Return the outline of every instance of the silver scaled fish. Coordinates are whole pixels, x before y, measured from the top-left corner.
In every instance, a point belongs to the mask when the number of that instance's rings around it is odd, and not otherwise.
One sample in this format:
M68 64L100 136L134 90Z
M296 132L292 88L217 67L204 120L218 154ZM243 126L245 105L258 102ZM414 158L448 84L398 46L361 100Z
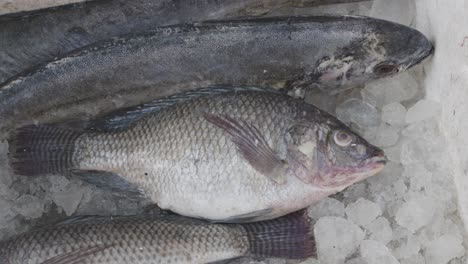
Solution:
M18 129L9 140L10 148L10 163L15 173L23 175L32 175L73 172L91 182L117 185L124 190L138 189L162 208L187 216L226 222L256 221L275 218L306 207L329 195L339 192L348 186L375 174L383 168L386 161L383 151L367 142L334 117L305 102L290 97L273 89L249 87L212 87L175 95L133 108L122 110L95 123L86 130L77 130L48 126L28 126ZM99 171L107 173L79 173L84 171Z
M79 217L51 226L25 233L0 243L0 264L75 264L79 263L88 264L151 264L176 263L180 264L189 263L210 263L242 257L268 258L304 259L316 255L316 247L309 220L303 212L298 212L273 220L247 224L216 224L194 219L175 216L127 216L109 217L97 216Z

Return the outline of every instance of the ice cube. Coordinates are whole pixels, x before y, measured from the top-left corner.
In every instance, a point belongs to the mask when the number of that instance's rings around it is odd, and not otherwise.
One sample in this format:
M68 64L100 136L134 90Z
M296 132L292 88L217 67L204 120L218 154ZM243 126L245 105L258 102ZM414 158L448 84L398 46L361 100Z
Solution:
M314 219L318 219L325 216L334 216L343 217L344 215L345 208L343 203L335 199L331 198L326 198L324 199L323 199L318 203L310 207L309 206L308 212L309 216Z
M394 146L387 148L384 149L385 154L388 160L395 162L400 163L401 157L401 150L403 143L401 141Z
M429 243L424 252L425 258L427 264L444 264L448 263L451 259L463 256L465 252L465 250L462 244L463 240L460 238L453 235L444 235L440 237Z
M69 180L65 177L57 175L50 175L46 177L49 182L50 182L50 186L49 191L53 193L55 192L59 192L63 191L68 184L70 184L70 180Z
M83 195L85 191L80 184L71 183L66 186L63 191L54 193L53 196L53 200L57 206L63 209L66 215L69 216L73 214L76 210L78 206L82 199Z
M401 126L405 125L405 117L407 112L405 107L399 103L397 102L383 106L382 111L382 121L386 123L387 124L394 126Z
M361 226L367 226L382 213L381 208L375 203L366 199L360 198L355 202L347 206L345 210L348 219Z
M321 217L316 223L314 227L314 232L316 237L317 243L318 256L321 263L333 264L343 263L345 259L353 254L359 246L364 237L364 232L356 225L350 221L339 217Z
M379 217L367 226L367 230L369 231L369 239L373 240L378 241L386 245L387 244L392 240L392 230L389 222L386 218L382 217Z
M361 91L361 95L363 100L379 108L390 103L401 102L408 100L412 98L417 94L418 88L418 83L413 76L406 72L394 76L390 78L381 79L367 84L365 88Z
M354 184L347 188L343 194L347 203L356 201L358 199L364 197L366 197L367 193L366 187L365 183L356 183L358 184Z
M404 259L399 263L404 264L426 264L424 257L422 255L418 254L419 255L416 255L406 259Z
M387 213L389 217L395 217L396 214L399 209L404 203L404 201L396 198L392 201L386 200L386 213ZM389 197L390 197L390 195L386 196ZM390 190L389 194L391 192ZM396 196L395 194L394 196Z
M449 214L455 212L457 208L456 201L452 198L454 198L453 194L456 194L455 190L443 185L437 184L428 184L424 186L426 194L436 200L440 207L440 210L444 210L446 214Z
M403 166L399 163L390 161L386 165L382 171L374 177L367 178L367 182L371 185L370 189L375 189L379 187L382 187L389 186L397 181L400 177L403 171Z
M4 223L11 220L12 219L16 216L16 214L12 209L14 202L4 199L3 200L0 196L0 209L1 207L0 214L0 221Z
M429 186L431 185L432 175L432 173L425 168L423 164L417 163L413 163L415 164L410 164L404 167L404 171L403 176L407 177L410 181L410 189L416 191L420 191L424 190Z
M430 166L434 162L433 159L440 159L439 155L445 148L444 144L444 140L441 136L437 138L427 139L421 138L410 140L405 141L402 145L400 156L401 163L404 165L407 165L415 163L424 163Z
M343 122L349 125L354 124L362 129L379 125L380 121L380 116L378 110L374 106L359 99L355 98L350 98L352 99L347 100L338 106L336 110L336 114L338 118Z
M367 263L362 259L363 258L358 257L354 258L348 260L343 264L363 264Z
M440 110L440 104L434 101L433 101L425 99L418 101L415 105L408 109L405 119L406 123L412 123L429 119L439 114Z
M377 128L377 133L374 140L370 142L374 144L377 146L385 148L385 147L389 147L394 145L398 142L400 129L397 127L393 127L386 124L382 124Z
M44 203L37 197L31 195L25 194L20 197L15 201L17 206L13 209L16 211L27 219L34 219L39 217L43 214L44 210Z
M20 228L19 229L20 224L21 224L18 218L16 218L5 222L2 222L0 225L0 241L2 241L10 237L16 235Z
M115 199L113 199L110 193L102 189L99 189L93 186L83 186L84 192L82 198L82 200L77 209L77 213L82 215L91 214L105 215L106 214L117 214L117 207Z
M410 234L408 234L408 235L401 245L394 250L394 255L399 259L406 259L418 255L419 251L420 251L421 247L419 240L417 237Z
M360 252L361 256L367 264L399 264L398 260L393 256L388 248L382 243L377 241L371 240L363 240L360 247Z
M411 139L420 138L429 138L440 137L441 132L440 131L437 121L432 118L431 119L425 120L418 122L413 123L409 125L404 129L401 132L402 135Z
M399 225L408 229L414 232L426 225L430 222L433 215L434 215L435 209L433 206L434 202L429 198L422 195L418 195L420 196L413 197L401 206L396 213L396 220Z
M313 105L331 114L335 114L336 104L336 96L323 92L317 92L319 91L315 92L310 92L306 93L305 98L304 100L308 103Z

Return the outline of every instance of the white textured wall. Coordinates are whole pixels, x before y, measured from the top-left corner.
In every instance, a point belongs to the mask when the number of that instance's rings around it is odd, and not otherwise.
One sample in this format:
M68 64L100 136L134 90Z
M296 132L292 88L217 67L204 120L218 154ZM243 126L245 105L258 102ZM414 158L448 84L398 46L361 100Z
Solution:
M442 106L442 116L440 123L446 137L446 141L449 149L447 157L440 157L451 164L452 171L447 173L454 174L456 187L458 191L460 213L466 227L468 223L468 0L451 0L447 1L435 0L415 0L417 13L416 20L417 27L435 42L436 52L430 66L425 67L427 76L425 83L428 98L440 102Z

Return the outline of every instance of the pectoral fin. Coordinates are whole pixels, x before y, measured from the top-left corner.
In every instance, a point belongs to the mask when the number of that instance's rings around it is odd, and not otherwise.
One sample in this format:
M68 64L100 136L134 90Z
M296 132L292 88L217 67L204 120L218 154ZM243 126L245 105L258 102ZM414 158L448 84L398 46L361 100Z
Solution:
M82 248L72 251L68 253L62 254L49 259L41 263L42 264L78 264L85 263L86 258L90 257L89 256L104 250L108 248L112 247L112 245L93 245L95 246L90 246Z
M284 160L281 160L265 139L258 129L253 125L243 121L236 120L227 116L221 116L205 113L204 116L207 121L224 130L231 137L231 141L235 144L238 150L246 161L248 161L251 166L278 184L282 184L286 182L285 172L287 168L287 165Z

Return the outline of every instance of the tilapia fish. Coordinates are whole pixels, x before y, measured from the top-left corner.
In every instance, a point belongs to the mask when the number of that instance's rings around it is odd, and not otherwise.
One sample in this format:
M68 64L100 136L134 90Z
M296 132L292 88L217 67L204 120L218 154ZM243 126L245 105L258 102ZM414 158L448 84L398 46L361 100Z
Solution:
M212 19L223 19L244 16L260 16L283 7L305 7L346 2L350 0L207 0L101 0L97 1L90 1L34 11L0 16L0 84L9 78L38 64L46 62L73 50L98 41L125 34L146 30L160 26Z
M375 79L391 75L405 70L432 53L432 45L421 33L413 29L390 22L365 17L324 15L307 17L263 18L242 20L205 22L186 25L162 27L145 33L109 40L71 53L27 73L21 74L0 86L0 130L14 126L38 121L42 123L87 116L130 106L179 92L214 85L248 85L291 89L295 88L320 89L333 93Z
M72 171L91 182L115 184L114 179L107 173L100 176L95 171L110 172L121 177L118 185L124 190L137 188L160 207L187 216L226 222L256 221L274 218L304 208L329 195L337 192L352 184L375 174L383 168L386 159L382 151L368 143L335 118L313 106L270 89L250 87L212 87L177 95L117 113L100 122L101 126L91 126L86 132L50 126L28 126L17 130L9 141L10 151L10 163L15 173L23 175L38 175L46 173L62 173ZM85 170L95 172L91 174L78 172Z
M302 212L297 212L277 219L263 222L248 224L215 224L193 219L174 216L159 217L139 216L101 217L95 216L75 218L56 225L29 232L0 243L0 264L63 264L82 263L111 264L176 263L209 263L241 257L303 259L316 255L315 243L308 217Z

